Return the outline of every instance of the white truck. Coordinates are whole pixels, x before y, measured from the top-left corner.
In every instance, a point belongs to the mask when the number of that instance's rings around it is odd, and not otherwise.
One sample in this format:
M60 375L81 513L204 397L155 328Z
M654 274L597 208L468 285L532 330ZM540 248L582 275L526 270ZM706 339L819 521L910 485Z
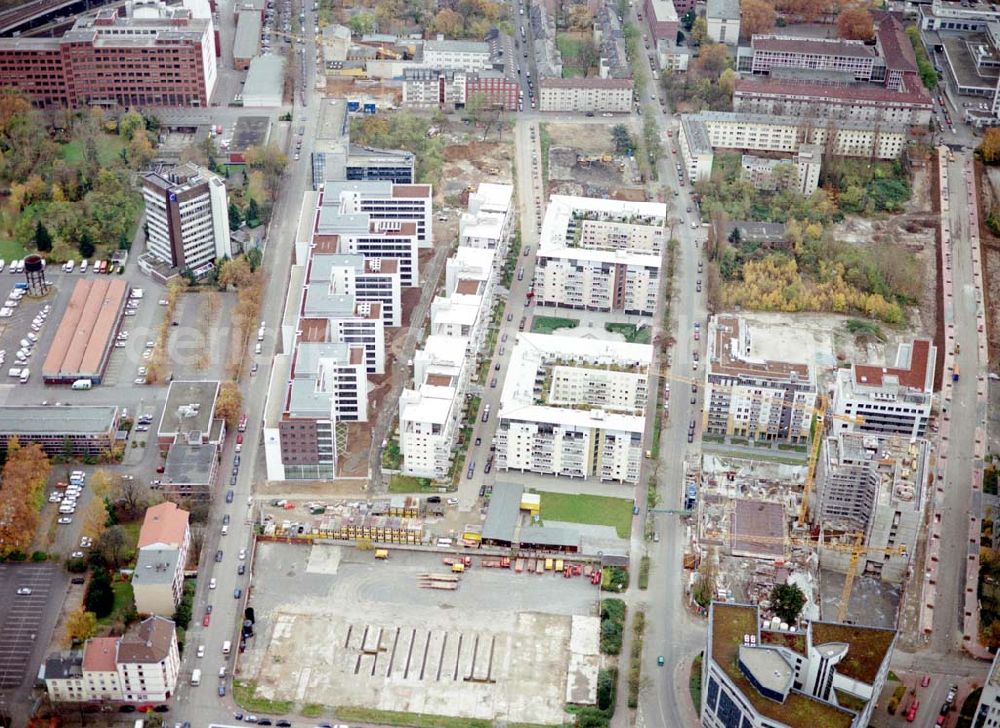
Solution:
M71 388L74 390L90 390L93 385L92 380L88 378L79 379L74 381Z
M24 368L21 370L19 382L23 384L28 382L30 375L30 371L28 368Z
M192 671L191 680L191 686L199 686L201 679L201 669L196 668Z

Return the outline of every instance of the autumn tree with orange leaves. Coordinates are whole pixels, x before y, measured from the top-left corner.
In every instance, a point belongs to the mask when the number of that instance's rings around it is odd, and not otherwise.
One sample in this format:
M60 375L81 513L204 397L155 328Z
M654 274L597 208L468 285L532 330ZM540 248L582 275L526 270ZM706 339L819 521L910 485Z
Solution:
M0 487L0 554L7 555L15 551L28 552L37 531L44 494L44 489L50 473L50 465L48 457L37 443L21 446L16 437L8 442L7 460L2 472L2 483Z
M875 37L874 23L871 13L863 7L849 7L842 10L837 20L838 36L843 39L868 41Z
M769 33L775 26L777 15L773 3L762 0L741 0L741 31L745 38L750 38L754 35Z

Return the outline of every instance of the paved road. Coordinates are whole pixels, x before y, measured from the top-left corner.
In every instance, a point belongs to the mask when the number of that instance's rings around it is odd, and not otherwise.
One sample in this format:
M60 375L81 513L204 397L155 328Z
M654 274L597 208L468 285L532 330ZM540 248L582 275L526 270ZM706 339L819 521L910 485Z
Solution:
M318 114L306 112L296 97L293 126L306 126L300 161L290 161L269 228L264 253L263 267L269 274L260 318L267 323L262 355L254 357L262 366L255 376L249 376L247 366L241 383L245 410L249 415L244 448L232 505L220 497L209 518L199 571L200 577L177 693L174 719L190 720L194 726L230 722L235 705L232 700L230 676L222 682L217 677L219 668L224 665L231 676L238 657L236 649L244 604L253 605L252 593L248 594L253 569L250 549L252 532L252 482L264 478L263 451L259 446L271 357L280 345L279 326L284 307L293 252L292 247L303 195L311 188L308 162L315 133ZM230 438L221 452L222 472L227 473L233 465L235 438ZM190 673L196 667L203 670L201 686L190 687ZM219 14L232 13L232 0L221 0ZM233 643L233 653L227 657L222 654L222 645L227 639ZM230 516L229 534L222 537L221 528L224 515ZM213 607L209 628L204 627L202 621L208 605ZM311 34L306 43L307 58L315 52ZM226 686L227 697L221 699L217 693L220 683ZM195 656L199 645L205 645L205 657L200 659ZM238 560L239 549L249 549L245 561ZM217 564L214 559L218 549L223 550L223 560ZM215 577L217 584L216 590L209 590L209 579ZM239 563L246 564L246 575L238 575ZM233 598L236 587L242 590L241 599ZM312 81L309 75L306 87L312 95ZM307 23L311 24L311 13L307 7Z

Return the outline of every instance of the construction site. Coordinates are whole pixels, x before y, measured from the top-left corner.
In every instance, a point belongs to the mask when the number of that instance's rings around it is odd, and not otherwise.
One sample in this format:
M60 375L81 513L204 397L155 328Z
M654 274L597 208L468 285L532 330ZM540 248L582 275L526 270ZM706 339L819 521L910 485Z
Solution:
M547 123L545 127L545 134L551 143L548 149L548 193L555 194L642 200L646 199L638 166L633 156L625 154L617 154L608 127L601 125L572 125ZM631 134L636 135L638 130L633 129Z

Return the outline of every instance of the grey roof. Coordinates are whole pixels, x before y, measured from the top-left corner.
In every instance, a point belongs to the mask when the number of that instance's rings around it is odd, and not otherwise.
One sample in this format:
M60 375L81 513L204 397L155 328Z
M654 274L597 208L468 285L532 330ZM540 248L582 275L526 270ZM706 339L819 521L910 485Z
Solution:
M689 147L694 154L712 154L712 148L711 142L703 120L694 116L685 115L681 117L681 122L686 141Z
M0 406L0 435L22 434L27 435L99 435L111 432L116 424L118 407L113 405L102 406L94 405L83 406L71 405L58 407L26 405L28 406Z
M212 425L215 402L220 385L218 381L182 381L176 380L171 383L158 430L160 436L173 436L178 433L199 432L208 434ZM191 409L190 405L198 405Z
M229 152L246 150L249 146L263 146L269 138L270 118L266 116L239 116L236 122Z
M369 232L371 218L368 213L341 214L339 208L324 204L320 209L316 232L320 234L365 234Z
M320 419L332 419L332 403L333 393L318 390L316 380L308 378L297 378L292 380L290 384L287 411L292 418L303 418L314 417Z
M738 20L740 17L740 5L739 0L707 0L706 13L706 18L714 18L730 20Z
M176 569L180 551L176 549L166 549L144 548L139 551L132 579L133 584L151 585L156 584L172 584Z
M285 61L283 57L278 55L269 54L252 58L243 89L244 100L248 97L269 95L277 97L276 105L280 105L283 94L284 84L284 69Z
M767 690L784 695L792 688L792 669L787 661L775 648L740 645L738 652L738 658L742 671L750 673L758 685Z
M342 191L362 192L369 196L378 197L391 197L393 189L393 182L384 180L366 180L348 181L330 181L325 184L324 207L339 204L339 196Z
M309 282L324 281L330 281L332 268L352 267L363 272L365 260L365 256L358 254L313 254L312 259L312 264L310 268Z
M786 227L784 223L768 223L749 221L732 221L727 225L726 232L727 239L735 227L740 230L741 241L758 243L773 242L782 242L786 240Z
M320 359L332 359L339 362L345 363L349 362L350 354L350 348L348 344L340 342L323 343L319 342L301 342L296 349L295 364L295 378L307 378L317 376Z
M493 489L487 514L482 533L482 539L513 543L515 531L520 521L520 505L524 487L516 483L504 482L496 482Z
M241 11L238 15L237 25L233 47L233 57L237 59L251 59L257 54L262 26L262 22L259 12L253 11Z
M581 539L579 531L575 529L544 526L530 526L521 529L519 543L538 546L573 547L579 548Z
M411 152L404 150L390 150L354 144L349 144L349 162L354 161L369 161L369 159L376 161L383 158L396 164L401 160L410 163L411 165L415 163L415 155Z
M60 680L78 678L82 678L82 669L83 655L82 651L65 651L48 655L44 664L44 680Z
M354 295L340 294L331 294L327 285L320 283L312 285L307 289L302 314L306 318L338 318L351 317L355 316L356 299Z
M425 41L424 46L425 55L428 51L437 52L456 52L489 54L489 44L485 42L462 40L438 40L434 41Z
M176 442L170 447L165 463L165 469L163 475L163 483L171 485L179 484L188 485L208 485L218 450L217 446L212 444L190 444L182 442Z

